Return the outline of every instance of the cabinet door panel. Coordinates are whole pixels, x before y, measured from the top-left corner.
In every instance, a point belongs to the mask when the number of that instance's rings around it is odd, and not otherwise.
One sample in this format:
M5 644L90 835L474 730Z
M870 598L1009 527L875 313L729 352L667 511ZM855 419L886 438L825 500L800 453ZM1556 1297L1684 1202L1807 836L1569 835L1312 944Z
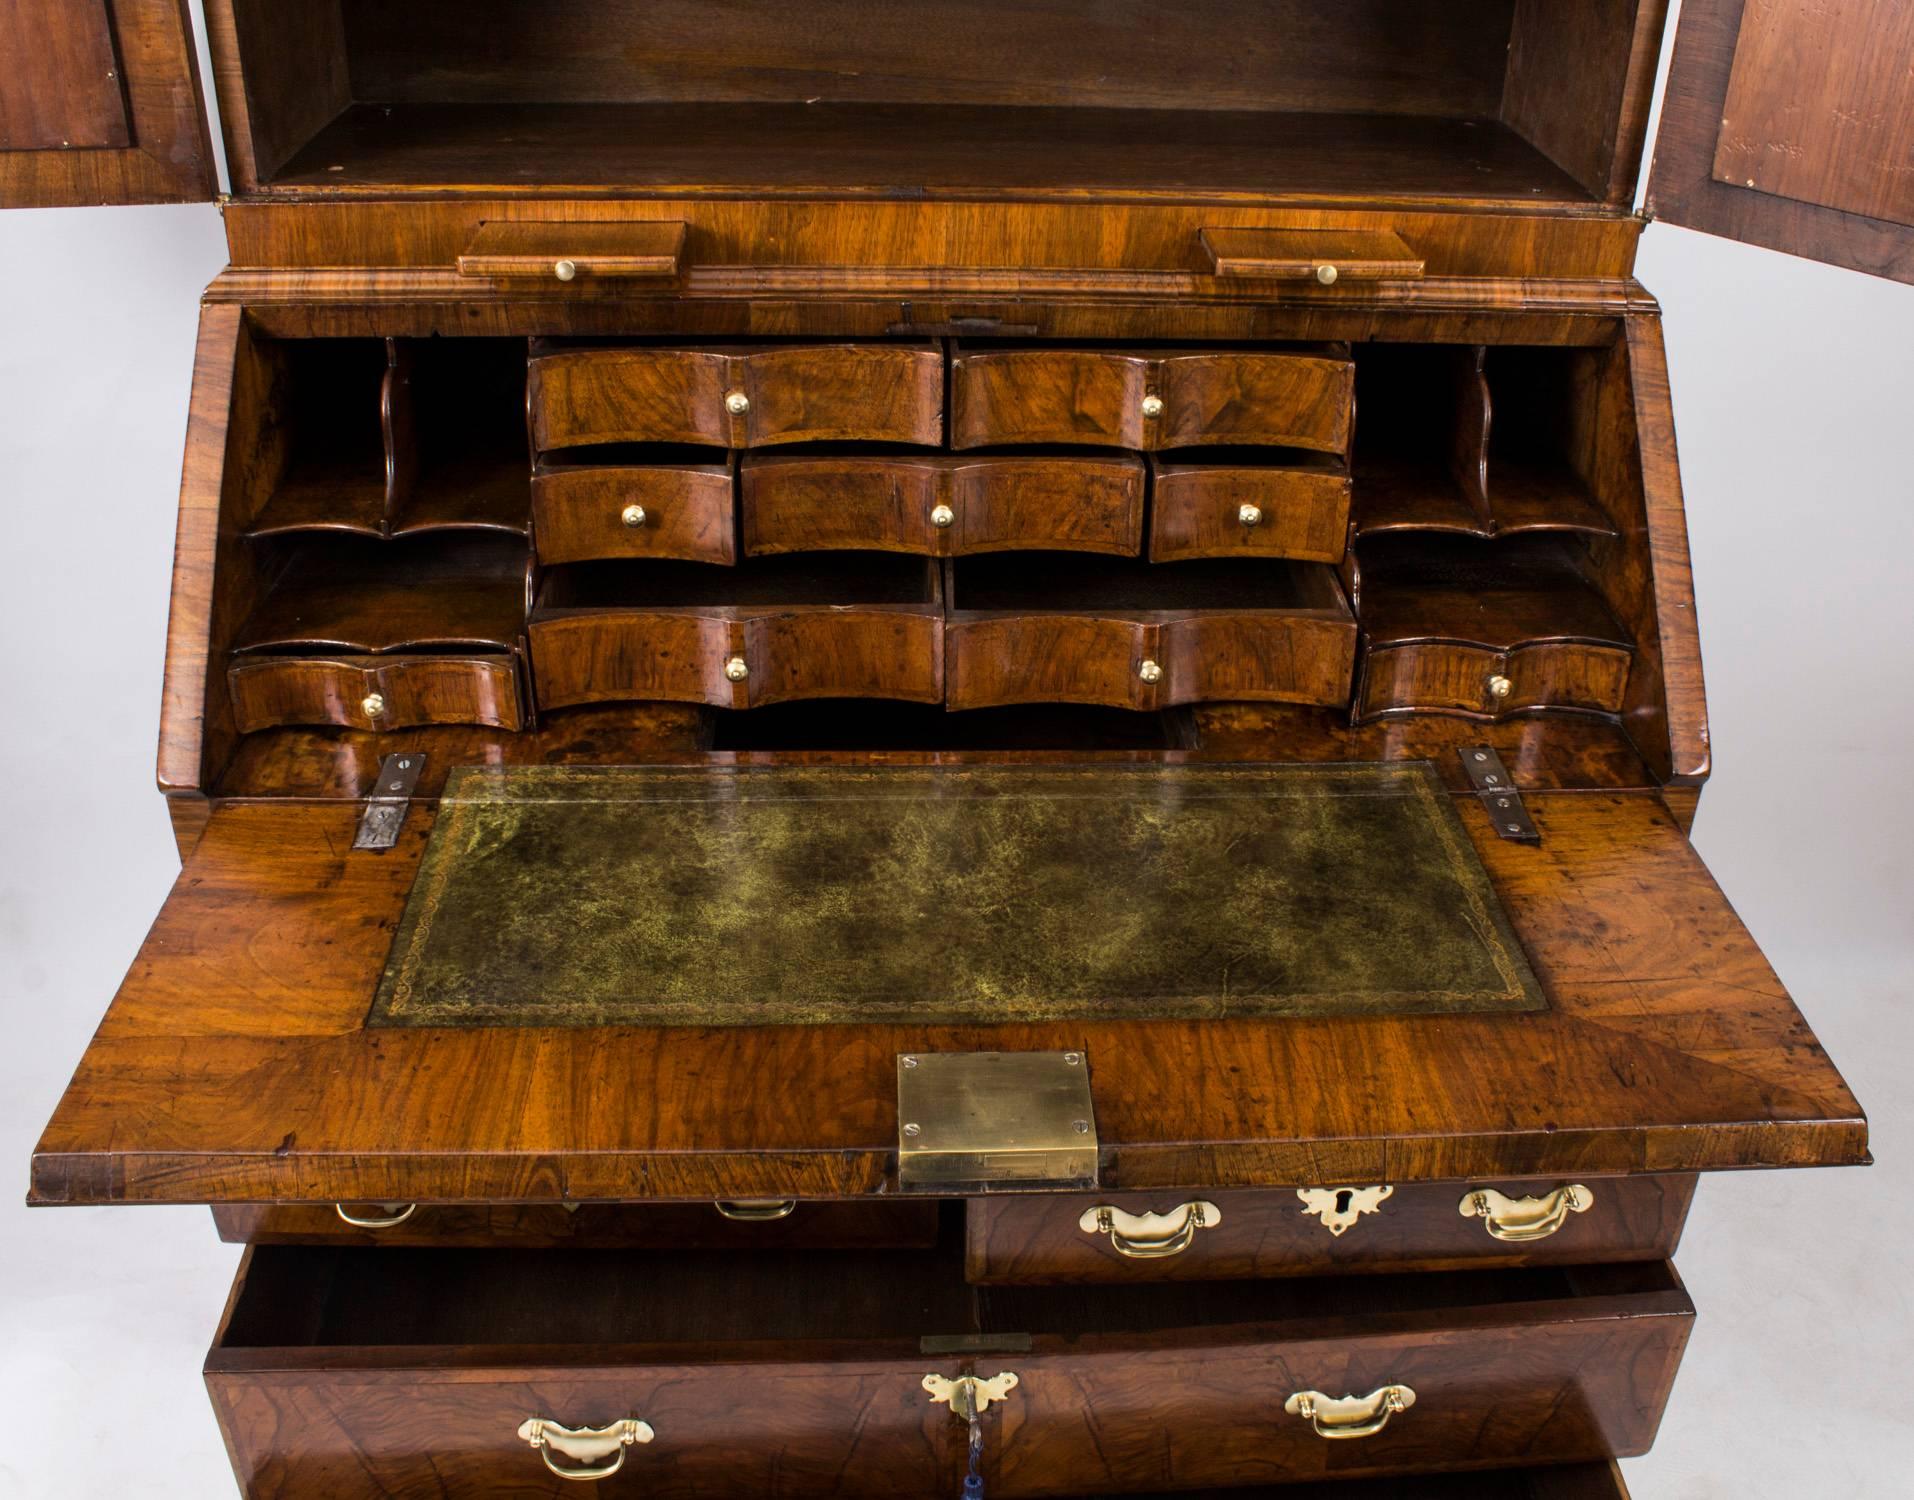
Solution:
M7 64L0 86L0 208L209 201L215 196L216 180L186 0L9 0L0 7L0 56Z
M1647 203L1651 217L1902 281L1914 281L1914 175L1907 167L1914 149L1914 77L1906 63L1914 48L1914 10L1900 0L1690 0L1682 6Z

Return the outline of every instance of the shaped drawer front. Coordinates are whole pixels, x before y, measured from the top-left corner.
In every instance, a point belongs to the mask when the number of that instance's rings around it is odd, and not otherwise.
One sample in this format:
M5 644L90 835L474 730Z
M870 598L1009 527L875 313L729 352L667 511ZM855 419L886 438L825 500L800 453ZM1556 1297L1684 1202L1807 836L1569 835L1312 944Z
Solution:
M536 545L541 562L562 563L600 559L656 557L725 564L736 561L733 462L709 464L545 467L532 480L532 507Z
M1346 548L1351 497L1351 479L1338 468L1267 467L1244 464L1197 464L1152 460L1153 503L1149 547L1150 560L1161 563L1193 558L1260 556L1340 563Z
M979 1406L986 1493L1003 1497L1095 1495L1498 1466L1534 1459L1573 1464L1642 1452L1651 1442L1692 1322L1693 1307L1666 1264L1486 1272L1464 1277L1353 1278L1081 1289L1066 1299L1045 1288L965 1289L940 1251L849 1251L794 1259L767 1252L647 1254L642 1276L623 1252L256 1248L250 1252L207 1365L208 1386L243 1487L250 1497L554 1494L555 1478L610 1478L648 1496L896 1497L958 1492L969 1432L953 1401Z
M744 549L750 555L812 550L865 549L948 556L1028 548L1135 555L1141 544L1144 480L1141 462L1131 458L1033 457L954 458L945 457L752 457L743 466L741 484Z
M931 703L942 701L943 682L941 564L906 557L874 557L838 552L752 560L734 569L716 570L689 563L597 563L550 570L528 627L538 701L543 708L612 701L682 701L738 708L803 698L868 697Z
M939 1222L936 1203L753 1200L721 1203L535 1204L475 1205L435 1204L215 1205L212 1212L222 1240L261 1245L376 1245L393 1247L715 1249L837 1249L925 1247L935 1242Z
M961 449L993 445L1088 444L1148 451L1205 445L1276 445L1342 454L1348 450L1353 424L1354 366L1347 357L1335 354L1238 351L1191 351L1156 355L1113 350L1056 348L960 352L953 362L952 446Z
M336 725L368 730L400 729L436 724L469 724L516 730L524 723L515 661L512 657L425 656L241 657L229 668L228 679L238 728L242 733L280 725Z
M1299 1190L1008 1197L974 1200L967 1206L967 1279L980 1284L1149 1282L1667 1259L1676 1249L1696 1183L1693 1175L1454 1184L1366 1185Z
M536 356L530 364L529 398L534 444L540 451L612 443L677 443L741 449L808 441L875 441L936 446L943 438L943 358L937 349L923 345L830 344L736 349L640 348L575 350Z
M1619 713L1633 653L1621 648L1581 642L1544 642L1504 651L1444 641L1370 648L1365 654L1359 714L1364 719L1395 711L1441 712L1488 720L1537 710L1562 709Z

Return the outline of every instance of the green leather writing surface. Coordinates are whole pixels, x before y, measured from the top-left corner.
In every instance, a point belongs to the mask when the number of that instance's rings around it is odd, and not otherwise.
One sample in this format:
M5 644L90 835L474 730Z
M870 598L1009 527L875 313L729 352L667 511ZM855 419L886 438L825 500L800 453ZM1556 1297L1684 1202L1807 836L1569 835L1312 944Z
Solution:
M452 773L370 1016L373 1026L741 1025L900 1021L932 1023L1525 1010L1542 1006L1541 992L1448 795L1424 762L1367 765L816 768L474 767Z

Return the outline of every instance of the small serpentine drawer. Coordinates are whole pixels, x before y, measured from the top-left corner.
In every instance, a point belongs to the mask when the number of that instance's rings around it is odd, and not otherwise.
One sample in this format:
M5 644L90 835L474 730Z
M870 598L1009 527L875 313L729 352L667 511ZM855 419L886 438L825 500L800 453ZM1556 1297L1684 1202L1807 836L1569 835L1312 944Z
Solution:
M734 455L717 455L716 461L604 465L540 464L532 482L533 532L540 563L553 564L620 558L658 558L724 564L736 562L734 485L736 466Z
M1312 346L1293 351L1189 350L1153 351L1057 347L964 349L960 346L952 361L952 446L960 450L993 445L1084 444L1153 451L1208 445L1271 445L1347 455L1354 423L1354 366L1343 346Z
M340 725L366 730L389 730L437 724L473 724L517 731L523 722L515 657L419 655L343 656L319 658L263 655L237 657L229 668L228 681L237 727L242 733L279 725Z
M1002 1499L1249 1485L1519 1464L1541 1454L1562 1465L1640 1453L1650 1444L1692 1324L1693 1306L1666 1264L1094 1288L969 1288L946 1251L846 1251L829 1255L259 1247L249 1250L206 1367L207 1385L242 1486L251 1498L555 1494L550 1472L584 1480L623 1470L633 1492L665 1500L722 1495L853 1500L957 1494L967 1461L967 1410L978 1410L986 1493Z
M967 1277L977 1284L1147 1282L1667 1259L1678 1244L1696 1182L1693 1174L1464 1184L1363 1185L1306 1189L1023 1196L972 1200L966 1208Z
M943 439L944 359L934 344L855 343L684 347L536 348L530 362L528 397L534 446L541 451L605 444L658 443L749 449L785 443L865 441L937 446Z

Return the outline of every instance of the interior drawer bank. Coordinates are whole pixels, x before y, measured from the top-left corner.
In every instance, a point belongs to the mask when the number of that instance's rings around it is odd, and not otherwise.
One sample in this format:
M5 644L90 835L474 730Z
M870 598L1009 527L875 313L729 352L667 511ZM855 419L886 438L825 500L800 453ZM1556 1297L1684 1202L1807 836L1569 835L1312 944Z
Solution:
M960 450L995 445L1082 444L1152 451L1207 445L1278 446L1347 455L1354 427L1354 366L1345 345L1309 345L1287 350L1084 348L1045 346L1000 348L958 346L952 361L952 446Z
M534 446L541 451L606 444L659 443L742 449L809 441L872 441L935 446L943 441L944 360L940 348L932 344L871 342L693 347L644 346L581 348L534 344L529 368L528 405Z
M708 1249L827 1249L927 1247L937 1242L939 1214L936 1202L797 1201L788 1199L695 1203L441 1205L437 1204L216 1205L212 1211L221 1239L234 1244L350 1244L412 1247Z
M966 1213L966 1277L981 1284L1197 1280L1668 1259L1678 1244L1697 1181L1693 1174L1631 1177L1336 1187L1290 1190L998 1197L970 1201Z
M542 709L592 702L666 700L739 708L806 698L862 697L938 703L943 695L941 564L923 559L823 553L758 559L724 571L684 562L582 564L549 571L528 627L538 703Z
M622 1467L634 1491L653 1496L928 1496L958 1492L968 1432L949 1404L966 1375L982 1383L983 1470L992 1496L1126 1493L1505 1466L1545 1453L1561 1464L1643 1452L1652 1439L1692 1323L1693 1306L1666 1264L1415 1276L1073 1289L968 1288L942 1252L850 1251L835 1255L660 1253L635 1266L623 1252L257 1248L248 1252L205 1374L243 1489L250 1497L552 1493L549 1467L581 1475Z

